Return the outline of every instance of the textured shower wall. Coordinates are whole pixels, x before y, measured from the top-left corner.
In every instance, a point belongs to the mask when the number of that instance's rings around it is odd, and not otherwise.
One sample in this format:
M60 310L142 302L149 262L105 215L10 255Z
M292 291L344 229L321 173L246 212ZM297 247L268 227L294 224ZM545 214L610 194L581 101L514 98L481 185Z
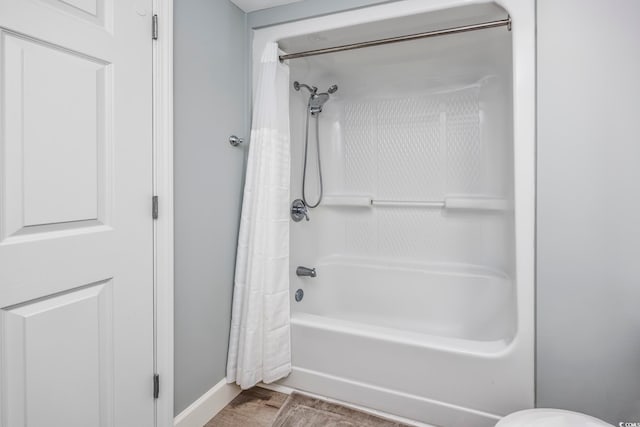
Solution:
M512 179L512 169L492 153L505 151L508 139L483 138L482 87L478 85L451 92L408 97L378 98L342 102L339 117L343 149L335 152L341 153L343 159L329 158L327 175L338 174L337 183L329 191L346 195L365 195L380 200L403 201L442 201L446 196L459 195L511 199L513 195L505 190L508 186L494 183ZM512 230L511 212L447 211L437 208L375 207L371 209L329 208L332 223L340 223L340 227L329 227L335 234L335 241L343 241L342 252L352 255L430 262L452 262L482 265L511 272Z
M446 147L443 138L444 112L441 119L441 107L437 98L410 98L404 99L372 100L345 104L343 116L345 151L344 189L347 194L364 194L387 200L435 200L444 198L444 182L440 173Z
M481 168L489 166L482 163L483 146L480 136L480 111L479 86L449 93L415 98L378 99L344 104L345 171L344 180L346 192L368 194L384 200L442 200L447 194L492 194L494 189L484 187L481 177Z

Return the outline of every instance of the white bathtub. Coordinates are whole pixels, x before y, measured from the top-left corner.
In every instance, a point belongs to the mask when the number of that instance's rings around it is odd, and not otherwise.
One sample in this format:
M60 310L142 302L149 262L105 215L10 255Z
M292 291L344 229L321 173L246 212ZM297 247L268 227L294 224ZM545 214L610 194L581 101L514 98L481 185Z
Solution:
M520 0L403 0L260 29L254 32L254 67L267 43L277 41L287 53L512 17L512 29L500 28L288 61L291 79L317 86L323 91L335 83L339 88L325 105L319 121L325 195L329 202L310 212L310 222L291 223L290 238L292 353L293 373L280 384L432 425L451 427L490 427L506 414L534 406L534 223L535 199L534 80L534 3ZM307 94L290 89L291 152L291 199L300 198ZM315 189L315 149L310 149L308 186ZM296 277L296 266L316 267L317 278ZM472 200L474 205L452 206L446 200ZM300 303L292 299L298 288L306 294Z
M492 342L497 346L505 346L513 337L515 326L515 296L513 283L505 274L478 267L455 265L424 265L383 260L374 261L352 257L335 257L319 261L317 268L317 278L297 280L304 286L305 297L301 302L292 304L294 315L311 315L341 321L356 328L365 326L396 336L400 330L414 336L429 335L431 343L436 339L442 342L463 345L467 342Z
M514 338L514 284L505 275L478 267L454 265L424 265L380 260L373 262L357 258L331 257L317 264L317 278L299 278L295 281L305 293L301 302L292 301L293 374L281 383L289 386L367 406L417 420L427 421L437 425L492 426L509 407L509 378L500 378L501 363L509 363L511 344ZM495 405L495 392L506 395L501 405ZM492 408L494 412L480 411L473 408ZM483 399L478 397L482 388L487 391ZM458 420L451 420L453 408Z

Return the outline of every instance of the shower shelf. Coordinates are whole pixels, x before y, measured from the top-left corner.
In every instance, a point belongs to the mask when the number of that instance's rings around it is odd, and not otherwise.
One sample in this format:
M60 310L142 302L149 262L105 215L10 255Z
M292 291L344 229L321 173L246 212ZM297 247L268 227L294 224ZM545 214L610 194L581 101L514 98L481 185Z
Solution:
M483 197L446 197L442 200L428 200L423 201L411 200L384 200L376 199L366 196L355 195L351 196L335 195L326 195L323 200L322 205L334 207L361 207L365 208L380 207L400 207L441 209L452 210L474 210L497 211L506 211L511 209L511 205L508 200L499 198Z

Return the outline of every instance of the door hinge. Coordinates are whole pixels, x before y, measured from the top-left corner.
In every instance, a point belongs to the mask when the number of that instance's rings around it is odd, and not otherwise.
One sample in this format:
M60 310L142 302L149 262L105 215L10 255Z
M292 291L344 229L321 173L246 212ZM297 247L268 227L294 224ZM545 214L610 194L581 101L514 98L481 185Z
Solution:
M159 374L154 374L153 381L153 395L154 399L158 399L159 395Z
M159 205L158 196L156 195L155 194L152 198L152 217L154 220L158 219Z
M158 38L158 15L156 14L154 14L152 18L152 38L153 40L157 40Z

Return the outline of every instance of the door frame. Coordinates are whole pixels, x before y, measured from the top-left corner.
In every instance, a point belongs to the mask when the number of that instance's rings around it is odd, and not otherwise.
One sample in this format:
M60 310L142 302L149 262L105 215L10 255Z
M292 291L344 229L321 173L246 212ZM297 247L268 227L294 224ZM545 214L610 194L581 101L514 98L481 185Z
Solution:
M173 427L174 423L174 231L173 186L173 0L153 0L152 13L158 17L158 37L153 42L153 194L158 196L159 211L157 220L153 220L154 246L154 372L159 375L159 390L158 397L155 401L155 427Z

